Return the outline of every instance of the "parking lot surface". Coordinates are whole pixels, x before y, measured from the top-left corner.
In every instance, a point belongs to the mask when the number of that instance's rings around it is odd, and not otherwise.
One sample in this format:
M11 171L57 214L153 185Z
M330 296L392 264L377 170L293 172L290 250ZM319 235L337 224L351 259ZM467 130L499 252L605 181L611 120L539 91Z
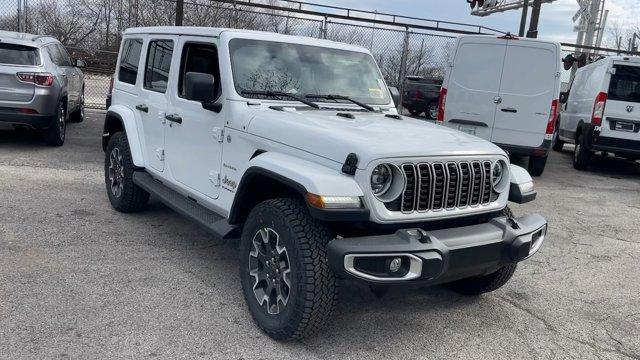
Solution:
M536 180L538 200L523 206L512 206L515 213L539 212L549 218L549 237L539 254L521 264L512 281L498 291L475 298L462 297L442 287L415 289L394 289L382 300L373 296L367 288L347 283L333 320L320 335L300 342L279 343L270 339L253 324L240 289L236 242L216 239L153 199L145 213L123 215L111 209L104 188L101 136L103 113L89 112L85 122L68 126L67 143L61 148L46 147L31 133L0 132L0 358L205 358L228 359L479 359L573 358L578 359L640 359L640 165L622 160L596 158L588 172L576 172L571 165L571 149L551 154L545 174Z

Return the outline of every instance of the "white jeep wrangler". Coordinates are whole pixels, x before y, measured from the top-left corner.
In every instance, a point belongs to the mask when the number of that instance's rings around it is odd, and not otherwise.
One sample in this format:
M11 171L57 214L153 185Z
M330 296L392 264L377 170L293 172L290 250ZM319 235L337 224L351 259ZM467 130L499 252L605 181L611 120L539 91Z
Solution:
M522 203L535 199L532 180L524 169L511 165L504 151L489 142L454 130L398 115L392 96L395 89L387 87L371 54L364 48L322 40L249 31L186 27L131 28L124 33L103 137L106 188L111 205L120 212L142 211L151 193L170 207L222 238L240 238L240 276L246 303L258 326L275 339L295 339L317 332L327 320L335 307L338 284L345 279L365 282L378 292L391 285L421 286L445 283L460 293L472 295L495 290L510 280L518 262L537 252L544 240L548 223L540 214L514 218L507 206L508 201Z

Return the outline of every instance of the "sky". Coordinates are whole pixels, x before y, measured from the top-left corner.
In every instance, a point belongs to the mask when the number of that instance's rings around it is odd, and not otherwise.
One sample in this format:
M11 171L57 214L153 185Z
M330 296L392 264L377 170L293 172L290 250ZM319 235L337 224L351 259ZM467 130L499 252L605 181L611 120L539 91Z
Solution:
M498 13L485 17L470 16L470 8L465 0L315 0L316 3L397 14L425 18L482 25L504 31L508 31L517 34L520 22L521 10L514 10L503 13ZM549 4L543 4L541 14L539 29L539 37L544 39L575 43L577 34L573 32L572 17L579 8L577 0L557 0ZM610 10L607 25L617 24L623 28L640 24L640 0L606 0L605 9Z

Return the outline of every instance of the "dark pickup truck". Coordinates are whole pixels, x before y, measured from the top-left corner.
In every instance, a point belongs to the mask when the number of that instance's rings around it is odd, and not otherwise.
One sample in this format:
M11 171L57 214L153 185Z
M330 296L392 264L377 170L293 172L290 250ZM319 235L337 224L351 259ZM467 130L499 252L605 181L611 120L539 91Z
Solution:
M425 78L417 76L407 76L406 78L403 101L402 103L404 108L408 110L413 116L418 116L424 113L428 119L435 120L437 116L439 95L442 82L442 80Z

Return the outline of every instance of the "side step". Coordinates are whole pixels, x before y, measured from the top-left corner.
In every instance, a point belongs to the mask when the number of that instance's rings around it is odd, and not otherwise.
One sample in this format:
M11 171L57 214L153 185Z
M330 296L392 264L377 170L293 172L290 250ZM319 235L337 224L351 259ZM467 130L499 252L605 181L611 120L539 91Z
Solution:
M163 184L144 171L136 171L133 175L133 180L135 184L157 197L166 205L175 211L195 222L209 232L224 239L234 236L237 228L229 224L225 218L199 204L194 200L186 197Z

